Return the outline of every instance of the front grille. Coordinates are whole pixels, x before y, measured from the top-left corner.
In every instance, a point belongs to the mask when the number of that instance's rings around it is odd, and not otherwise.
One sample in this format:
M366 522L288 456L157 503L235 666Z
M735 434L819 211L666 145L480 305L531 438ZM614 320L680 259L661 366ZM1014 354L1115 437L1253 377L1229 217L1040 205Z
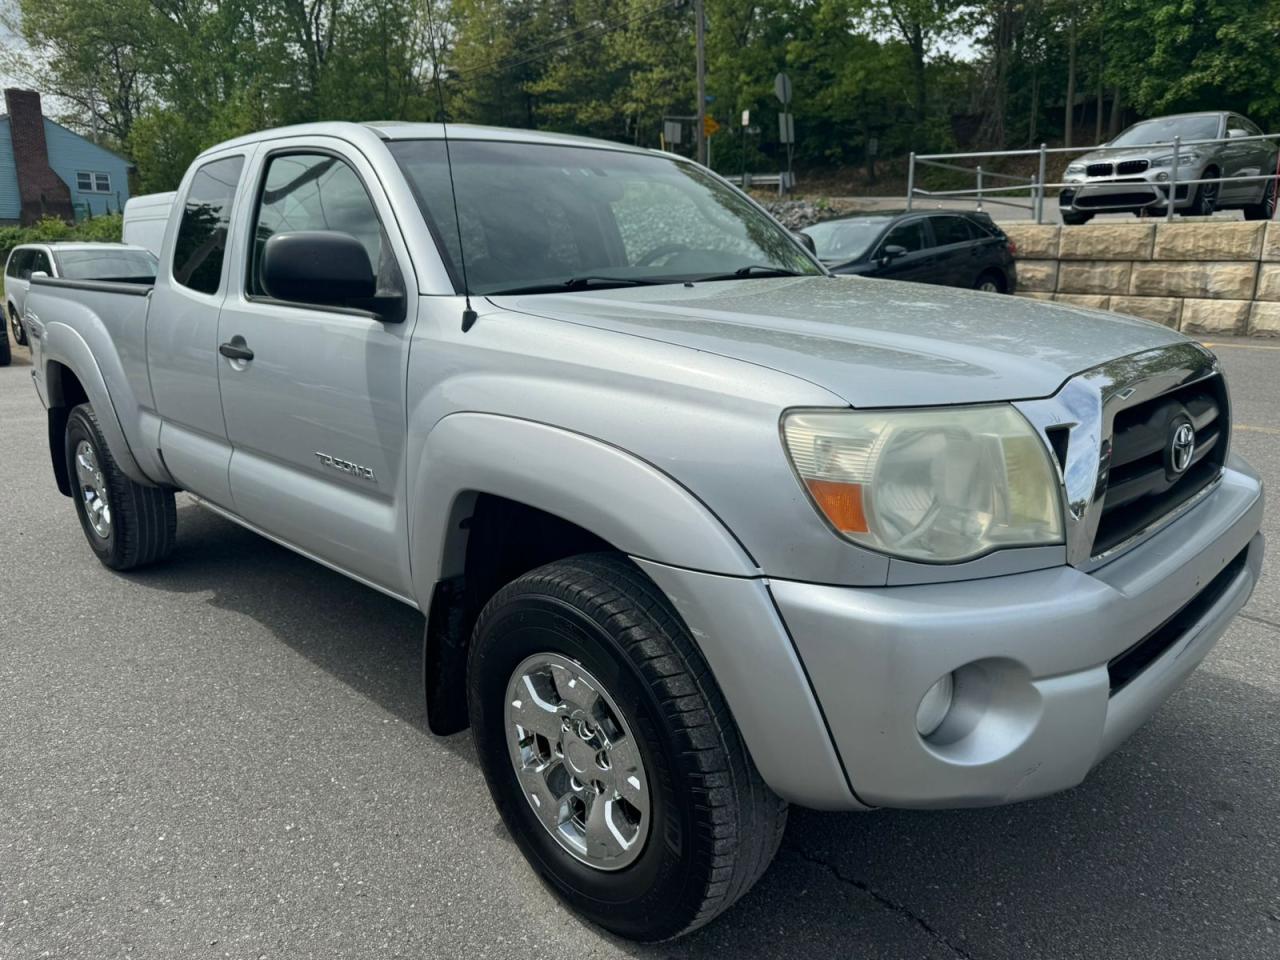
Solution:
M1194 597L1171 617L1137 643L1108 662L1108 669L1110 693L1114 695L1161 656L1199 622L1225 594L1241 573L1247 563L1248 547L1235 557Z
M1225 460L1230 429L1228 401L1224 379L1217 373L1116 413L1109 453L1101 468L1100 485L1105 487L1099 524L1091 551L1095 558L1143 531L1213 482L1221 473ZM1179 474L1172 462L1171 440L1179 424L1189 421L1194 429L1195 444L1189 465Z
M1102 176L1110 176L1113 172L1113 164L1109 162L1102 162L1098 163L1091 163L1086 168L1086 174L1091 177Z
M1141 173L1147 170L1149 166L1149 160L1145 159L1140 159L1136 160L1127 160L1119 162L1116 166L1116 172L1120 175L1129 175Z
M1083 194L1074 201L1077 207L1089 207L1098 208L1143 206L1151 204L1157 199L1154 191L1122 192L1100 194Z

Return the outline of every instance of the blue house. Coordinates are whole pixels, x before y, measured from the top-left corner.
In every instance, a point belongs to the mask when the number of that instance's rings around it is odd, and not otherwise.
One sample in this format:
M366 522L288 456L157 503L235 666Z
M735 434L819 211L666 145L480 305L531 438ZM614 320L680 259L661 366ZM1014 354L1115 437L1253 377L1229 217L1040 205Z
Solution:
M121 211L129 196L127 160L43 116L38 93L10 88L3 91L7 113L0 117L0 224L31 224L45 215L70 220Z

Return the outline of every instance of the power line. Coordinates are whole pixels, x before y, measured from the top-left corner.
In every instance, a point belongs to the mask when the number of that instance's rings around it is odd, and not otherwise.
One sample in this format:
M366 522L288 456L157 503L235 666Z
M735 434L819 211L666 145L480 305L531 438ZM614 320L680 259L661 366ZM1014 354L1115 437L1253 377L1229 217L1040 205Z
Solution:
M561 53L587 42L596 40L612 31L642 22L662 13L683 7L687 0L665 0L654 7L629 17L601 24L590 24L561 34L516 54L521 59L506 59L498 58L469 68L457 70L457 75L464 77L492 68L511 69L531 63L553 53ZM561 47L561 42L577 35L588 33L593 32Z

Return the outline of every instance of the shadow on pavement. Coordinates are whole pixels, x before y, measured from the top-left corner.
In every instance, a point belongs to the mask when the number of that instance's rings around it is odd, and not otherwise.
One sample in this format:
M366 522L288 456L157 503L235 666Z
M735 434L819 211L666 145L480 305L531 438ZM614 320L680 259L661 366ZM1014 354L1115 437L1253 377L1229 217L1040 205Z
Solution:
M942 812L887 811L841 815L795 809L779 857L759 885L722 920L676 943L648 947L613 940L615 946L637 957L785 956L802 957L1133 957L1276 956L1280 932L1280 703L1274 692L1202 669L1156 718L1080 787L1063 795L1004 808ZM210 604L251 617L296 651L427 735L420 682L422 615L191 504L179 508L179 546L168 565L133 579L147 589L211 593ZM464 734L441 742L474 763L469 740Z

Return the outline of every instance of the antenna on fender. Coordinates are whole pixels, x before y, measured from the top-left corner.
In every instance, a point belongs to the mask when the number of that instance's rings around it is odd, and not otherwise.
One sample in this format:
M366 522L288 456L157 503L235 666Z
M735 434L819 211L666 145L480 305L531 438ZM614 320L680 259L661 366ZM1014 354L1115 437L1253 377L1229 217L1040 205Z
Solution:
M447 125L447 114L441 78L441 59L442 45L435 26L433 0L427 0L426 9L432 49L434 82L437 95L452 203L459 249L459 261L465 301L461 327L464 333L469 331L478 319L478 315L472 306L455 182L453 172Z

